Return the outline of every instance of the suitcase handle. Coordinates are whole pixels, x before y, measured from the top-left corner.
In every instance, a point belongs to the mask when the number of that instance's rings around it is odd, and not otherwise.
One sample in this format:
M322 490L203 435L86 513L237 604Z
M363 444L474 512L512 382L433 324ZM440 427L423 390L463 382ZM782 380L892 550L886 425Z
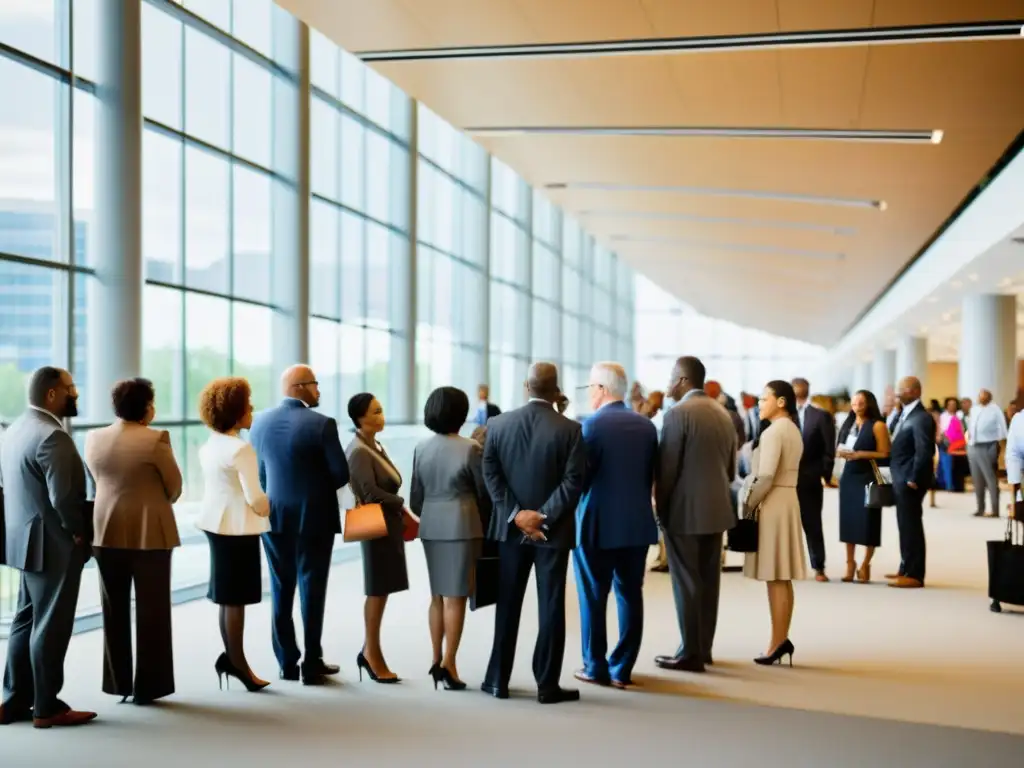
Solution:
M1007 526L1005 536L1005 541L1012 546L1024 546L1024 530L1018 535L1015 534L1017 527L1014 523L1021 523L1023 522L1008 516L1007 521ZM1024 524L1022 524L1020 528L1024 528Z

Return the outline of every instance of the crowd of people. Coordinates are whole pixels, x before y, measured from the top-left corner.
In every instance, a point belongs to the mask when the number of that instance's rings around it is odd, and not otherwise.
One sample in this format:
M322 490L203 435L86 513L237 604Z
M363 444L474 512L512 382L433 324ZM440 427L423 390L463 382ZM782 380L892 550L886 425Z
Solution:
M836 439L833 417L810 404L806 380L768 382L756 403L743 393L744 416L693 356L676 361L667 391L645 397L616 362L594 365L586 388L591 414L582 424L563 415L568 403L553 364L536 362L529 370L523 407L501 414L482 386L472 419L468 395L455 387L439 387L426 400L423 423L435 434L416 446L409 488L379 439L386 426L384 408L372 393L358 393L347 402L354 437L343 448L337 421L318 412L320 386L311 368L297 364L282 373L280 405L254 415L249 384L240 377L217 378L203 389L197 406L209 436L198 452L204 484L198 525L210 542L209 600L218 605L223 651L213 663L220 684L235 679L253 693L271 684L251 670L244 649L245 607L262 601L261 541L269 571L272 601L272 643L281 680L321 686L341 669L324 658L322 639L332 552L345 512L338 491L349 488L354 508L378 505L384 528L361 539L364 592L364 640L355 667L382 685L401 682L385 658L380 631L389 596L409 589L405 544L417 533L425 553L431 597L427 613L434 687L463 691L457 660L468 600L480 593L485 577L496 597L493 645L481 690L499 699L508 698L522 607L531 572L536 576L539 622L532 664L539 703L575 702L580 692L560 687L565 647L567 570L573 562L581 614L583 664L573 676L584 683L629 689L643 638L646 556L661 535L674 594L681 644L654 662L663 669L700 673L713 662L724 539L740 519L757 521L754 547L745 547L744 576L766 583L771 628L757 664L792 663L793 582L807 576L807 552L817 581L827 581L821 518L823 487L832 483L835 458L846 461L840 480L840 536L848 551L845 581L870 581L871 558L881 536L880 511L867 501L866 488L891 472L903 562L889 584L904 588L924 586L926 556L921 504L935 478L936 422L921 402L921 382L909 377L898 385L899 411L888 423L871 392L858 392ZM30 377L28 409L5 433L0 456L6 537L0 555L22 574L0 704L0 725L26 720L41 728L84 724L97 714L71 708L59 699L83 566L95 556L101 585L104 635L103 691L145 705L174 693L170 553L181 543L172 506L182 492L182 478L166 431L154 429L156 391L143 377L120 382L112 389L113 424L87 434L83 462L64 424L77 413L78 390L69 372L45 366ZM609 653L605 608L612 592L618 604L619 638ZM1019 482L1023 446L1008 448L1007 465ZM292 617L298 591L304 648L299 646ZM136 659L131 648L131 588L135 587ZM652 420L668 401L660 437ZM974 446L983 446L984 421L978 419ZM498 567L483 574L484 552ZM471 438L459 436L466 423L477 426ZM1009 431L1024 433L1019 416Z

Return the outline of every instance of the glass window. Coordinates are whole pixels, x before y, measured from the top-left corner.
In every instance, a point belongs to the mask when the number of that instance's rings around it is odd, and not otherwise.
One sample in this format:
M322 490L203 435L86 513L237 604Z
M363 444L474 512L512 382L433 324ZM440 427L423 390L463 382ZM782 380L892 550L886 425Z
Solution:
M58 156L57 101L67 97L66 88L53 79L0 55L0 148L0 252L38 259L66 261L67 256L58 245L59 219L57 191Z
M233 54L233 152L238 156L265 167L271 167L271 137L273 118L271 102L273 89L273 77L270 71L237 54Z
M186 285L220 293L228 293L228 268L230 212L229 207L229 164L206 150L185 147L185 255Z
M320 410L326 415L340 420L346 413L346 404L341 404L341 374L339 348L340 325L335 322L314 317L309 320L310 334L310 364L316 374L321 395ZM344 422L339 422L339 427L343 426Z
M246 378L250 384L254 409L261 410L269 407L277 400L277 379L272 362L273 338L272 327L273 311L268 307L235 302L232 306L232 341L231 360L232 374Z
M184 293L175 289L146 285L143 290L143 332L142 336L143 346L142 374L153 381L156 392L155 404L158 418L172 420L182 418L184 399L183 386L184 380L183 309Z
M142 3L142 88L143 112L146 117L177 129L182 129L182 73L183 51L183 27L181 23L147 3Z
M195 14L205 19L215 26L224 31L231 31L231 0L181 0L184 6Z
M56 0L5 0L0 6L0 42L25 52L35 57L58 65L62 63L58 58L61 47L59 42Z
M272 0L233 0L232 25L232 32L235 37L268 57L272 57L272 22L273 4Z
M364 323L367 313L367 288L365 242L366 223L364 219L347 212L341 212L341 291L342 320Z
M232 228L234 261L233 270L233 296L269 304L271 299L272 254L271 225L272 218L271 189L272 180L269 175L236 164L233 168L233 217Z
M342 115L341 120L341 201L346 205L356 210L364 210L365 198L364 157L366 153L365 141L366 129L353 118Z
M229 357L231 319L230 302L225 299L185 292L185 340L187 413L194 418L198 413L198 397L203 388L214 378L230 375L231 367Z
M183 149L181 143L151 130L145 130L143 134L143 161L142 238L146 278L171 283L181 283L182 224Z
M191 28L185 28L185 129L189 134L218 147L226 148L230 146L231 136L229 132L231 95L231 60L229 50L201 32Z
M339 254L340 242L340 211L334 206L315 199L311 201L310 220L310 311L314 314L341 319L340 301L340 290L341 286Z
M321 99L314 97L311 102L311 137L310 141L311 163L311 185L313 193L335 200L339 200L339 168L338 159L341 116L334 108Z

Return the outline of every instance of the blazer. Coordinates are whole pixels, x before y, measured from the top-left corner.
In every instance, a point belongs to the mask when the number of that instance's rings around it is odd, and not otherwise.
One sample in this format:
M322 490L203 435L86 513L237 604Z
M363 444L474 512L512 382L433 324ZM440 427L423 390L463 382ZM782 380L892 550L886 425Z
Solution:
M237 536L262 534L270 529L270 504L260 485L257 456L253 447L238 437L212 432L206 443L200 447L198 454L204 481L204 490L197 527L214 534Z
M96 487L94 507L94 546L126 549L165 550L180 546L180 538L172 505L180 497L182 490L182 475L174 457L168 432L118 420L109 426L87 433L85 445L85 461Z
M419 537L424 540L450 541L482 538L489 522L492 505L482 474L482 447L475 441L455 435L436 435L416 445L414 453L410 498L410 510L420 518Z
M484 479L494 505L487 537L497 541L518 540L522 535L511 520L520 510L534 510L546 515L544 530L548 540L544 542L524 542L531 545L565 549L572 549L576 544L575 513L585 480L586 457L581 425L557 412L548 402L532 401L523 406L493 418L488 422L483 459Z
M398 493L402 483L402 476L382 447L370 445L357 433L346 449L348 465L351 471L351 489L357 504L381 504L390 531L402 530L405 500Z
M666 530L681 535L721 534L734 527L737 519L732 501L731 486L736 473L737 453L737 435L732 421L724 407L700 390L692 390L664 416L655 493L658 516Z
M930 488L934 482L933 464L936 447L936 435L935 419L919 402L908 414L905 408L901 419L894 427L895 431L890 452L890 465L893 485L900 486L913 481L921 491Z
M657 463L658 447L657 429L649 419L628 409L622 401L605 405L583 422L582 433L586 448L587 470L583 493L577 509L577 546L606 549L649 546L657 543L658 533L651 499Z
M803 454L800 462L799 483L831 482L834 468L836 436L834 416L811 404L805 407L802 431L803 445Z
M341 445L335 420L313 410L297 399L285 398L280 405L257 415L250 431L250 439L258 457L260 482L270 501L272 531L313 538L341 533L338 493L349 481L349 469L344 450Z
M26 572L42 572L69 562L75 547L75 536L91 541L92 523L87 504L85 468L72 439L55 416L46 412L30 409L8 427L0 447L0 484L3 488L5 515L5 561L8 566Z

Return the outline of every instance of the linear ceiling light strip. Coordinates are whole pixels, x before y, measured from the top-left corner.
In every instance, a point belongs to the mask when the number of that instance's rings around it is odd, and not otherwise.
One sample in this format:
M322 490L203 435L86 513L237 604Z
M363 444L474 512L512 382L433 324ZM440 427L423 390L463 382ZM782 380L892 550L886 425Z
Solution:
M538 135L669 137L689 137L823 140L895 143L930 144L939 144L944 136L942 130L879 130L813 129L762 127L639 127L555 126L524 126L520 127L473 127L464 129L471 135L482 137L508 137Z
M788 229L825 232L837 235L851 236L857 233L855 228L829 225L816 223L714 216L703 216L683 213L663 212L599 210L582 210L575 213L580 216L591 218L623 218L662 221L673 221L712 224L725 224L755 228Z
M834 198L819 196L749 190L735 190L719 188L706 188L675 186L641 186L610 184L597 182L572 182L544 184L544 188L552 191L567 190L618 192L666 193L713 197L730 197L798 203L840 206L841 207L868 208L883 211L887 209L886 201L848 198Z
M705 36L497 46L472 46L361 52L354 54L365 62L468 59L577 57L590 57L618 55L658 54L814 47L833 47L890 44L903 44L1020 38L1024 32L1024 20L927 25L735 35Z
M674 246L699 249L722 250L740 252L765 254L837 261L845 259L845 254L778 247L769 245L697 241L668 237L653 237L622 235L617 235L610 238L617 243L645 244Z

